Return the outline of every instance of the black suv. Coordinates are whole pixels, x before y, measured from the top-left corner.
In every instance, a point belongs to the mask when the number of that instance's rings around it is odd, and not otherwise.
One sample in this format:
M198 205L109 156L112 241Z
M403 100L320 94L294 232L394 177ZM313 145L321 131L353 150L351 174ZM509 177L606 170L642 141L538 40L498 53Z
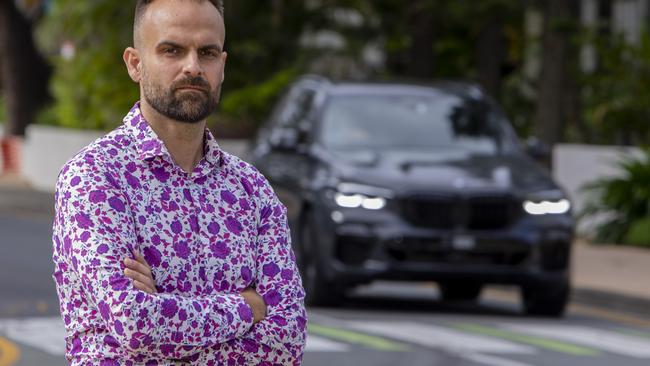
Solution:
M449 82L426 86L400 84L332 82L316 76L305 76L293 84L258 134L252 152L252 161L271 182L288 211L294 246L310 305L335 305L349 287L379 279L438 282L443 300L476 300L484 283L521 285L524 308L530 314L559 316L563 314L570 293L569 266L573 227L570 202L544 169L527 155L502 110L475 85L461 82Z

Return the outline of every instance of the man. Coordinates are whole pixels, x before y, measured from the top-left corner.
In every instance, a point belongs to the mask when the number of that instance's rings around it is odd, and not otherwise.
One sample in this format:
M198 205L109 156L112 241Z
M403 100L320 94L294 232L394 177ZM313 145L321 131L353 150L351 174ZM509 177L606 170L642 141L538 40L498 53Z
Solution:
M141 101L126 115L123 125L85 148L62 168L57 185L53 240L56 283L66 330L67 359L74 365L297 365L301 362L305 341L306 315L303 303L304 293L291 248L285 208L278 200L264 177L249 165L220 149L206 125L206 117L217 107L227 54L223 51L225 32L221 0L138 0L136 7L133 48L128 48L123 55L130 77L140 85Z

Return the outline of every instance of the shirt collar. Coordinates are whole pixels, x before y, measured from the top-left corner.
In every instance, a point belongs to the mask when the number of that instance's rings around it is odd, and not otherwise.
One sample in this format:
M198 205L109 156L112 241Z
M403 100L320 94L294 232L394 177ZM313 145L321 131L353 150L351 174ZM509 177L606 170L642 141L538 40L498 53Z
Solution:
M158 157L171 157L163 141L157 135L141 113L140 102L137 102L124 119L124 125L129 133L134 137L136 150L138 158L142 160L149 160ZM200 163L199 166L205 161L212 166L218 166L221 156L221 150L215 138L209 129L206 127L204 135L204 157Z

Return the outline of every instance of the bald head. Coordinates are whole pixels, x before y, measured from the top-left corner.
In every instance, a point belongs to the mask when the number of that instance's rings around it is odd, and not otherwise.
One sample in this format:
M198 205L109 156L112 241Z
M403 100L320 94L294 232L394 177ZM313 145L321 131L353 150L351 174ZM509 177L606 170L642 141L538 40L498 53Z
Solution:
M141 29L140 25L142 20L145 15L150 4L154 3L156 0L137 0L135 10L134 24L133 31L133 38L134 45L137 49L141 41L140 31ZM176 0L179 1L191 1L200 3L205 2L209 3L217 9L222 18L224 17L224 9L223 0ZM163 0L157 0L162 2Z
M227 54L224 50L225 34L225 27L221 8L214 1L202 0L156 0L144 2L146 7L141 8L135 23L135 47L128 47L125 51L123 57L131 79L140 85L142 108L148 113L153 111L174 121L192 123L204 122L206 117L216 108L220 95L221 86L225 77L224 73Z

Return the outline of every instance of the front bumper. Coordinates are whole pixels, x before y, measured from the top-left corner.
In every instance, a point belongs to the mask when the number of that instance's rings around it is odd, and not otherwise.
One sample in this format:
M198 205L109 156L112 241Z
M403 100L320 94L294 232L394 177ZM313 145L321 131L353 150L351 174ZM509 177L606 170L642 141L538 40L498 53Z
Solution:
M537 217L522 216L506 229L495 231L441 230L415 227L391 211L371 211L360 209L340 209L324 208L316 212L318 225L317 230L319 241L315 246L323 273L329 281L350 285L381 279L390 280L421 281L470 280L474 282L524 285L566 280L568 276L573 221L569 215Z

